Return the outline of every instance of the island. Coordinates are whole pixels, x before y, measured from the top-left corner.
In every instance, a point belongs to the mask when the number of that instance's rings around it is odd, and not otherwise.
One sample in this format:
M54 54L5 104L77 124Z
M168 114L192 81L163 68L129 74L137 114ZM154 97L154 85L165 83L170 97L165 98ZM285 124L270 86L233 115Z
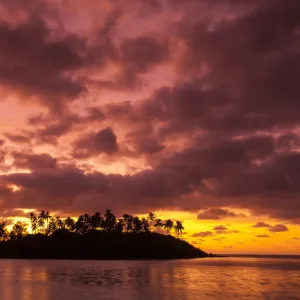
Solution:
M76 221L69 217L65 218L51 217L49 213L43 211L37 216L33 213L30 214L31 229L30 235L26 228L26 222L17 221L13 226L10 233L4 227L7 225L3 222L0 223L0 258L11 259L66 259L89 260L103 260L116 259L120 260L135 259L184 259L206 257L211 256L180 238L180 234L183 229L182 222L170 220L163 221L155 218L154 214L151 212L147 218L139 218L124 214L122 218L118 219L114 216L110 210L107 210L103 218L99 212L92 215L86 214L79 216ZM161 227L166 229L166 234L158 233L154 231ZM171 235L171 230L174 230L176 237Z
M176 259L206 257L209 255L184 241L176 238L170 235L166 235L154 233L122 233L110 233L98 231L91 231L85 235L81 235L63 230L60 230L49 236L43 235L28 235L20 239L4 241L0 243L0 258L31 259L89 259L93 260L106 259Z

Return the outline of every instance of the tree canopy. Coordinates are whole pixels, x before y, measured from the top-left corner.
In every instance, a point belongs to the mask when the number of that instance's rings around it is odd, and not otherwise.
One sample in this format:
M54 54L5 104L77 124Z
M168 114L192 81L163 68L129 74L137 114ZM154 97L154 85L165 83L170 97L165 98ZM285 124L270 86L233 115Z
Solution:
M43 210L39 213L35 212L31 212L28 217L29 218L28 222L20 221L15 222L10 232L7 229L7 222L0 222L0 241L11 239L19 239L29 234L34 235L51 235L59 230L63 230L83 235L91 231L96 230L107 232L130 233L136 234L144 232L144 233L158 231L162 232L164 230L167 235L171 234L173 230L179 238L184 228L181 221L175 221L170 219L163 221L157 217L152 211L147 216L142 218L125 213L121 218L117 218L111 210L108 208L102 216L102 212L96 212L92 214L85 213L76 218L68 217L62 218L58 216L53 216L48 210Z

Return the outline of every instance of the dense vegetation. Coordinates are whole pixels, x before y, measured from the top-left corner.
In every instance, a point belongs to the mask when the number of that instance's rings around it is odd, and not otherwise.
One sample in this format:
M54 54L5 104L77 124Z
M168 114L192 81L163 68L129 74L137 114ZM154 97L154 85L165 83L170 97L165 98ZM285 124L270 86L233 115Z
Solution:
M80 215L76 220L70 217L63 219L57 216L53 218L48 211L43 211L37 215L32 212L29 217L31 230L31 234L28 233L26 222L18 221L13 225L12 229L9 233L5 222L0 222L0 258L54 258L77 259L125 259L152 258L157 259L180 258L190 258L207 256L207 254L184 241L178 239L184 228L182 222L169 220L164 221L156 218L154 213L149 213L148 217L141 218L127 214L124 214L122 218L118 218L113 214L111 210L106 210L103 218L99 212L92 215L86 214ZM157 228L161 228L165 230L167 235L151 232ZM171 234L173 230L178 238L173 237Z

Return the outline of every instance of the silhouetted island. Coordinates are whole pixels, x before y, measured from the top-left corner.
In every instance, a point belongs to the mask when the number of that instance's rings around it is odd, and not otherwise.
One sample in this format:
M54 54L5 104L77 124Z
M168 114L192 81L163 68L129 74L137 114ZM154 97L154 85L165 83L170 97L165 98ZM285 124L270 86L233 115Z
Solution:
M109 233L101 231L91 231L83 236L76 233L72 233L62 229L54 233L50 236L42 235L29 235L19 240L11 240L0 243L0 258L30 259L129 259L171 259L190 258L205 257L209 255L186 242L169 235L168 236L155 233Z
M27 223L18 221L13 226L10 232L6 229L6 222L0 222L0 258L21 259L81 259L85 260L112 259L175 259L208 257L208 254L179 238L181 233L184 228L181 221L177 221L167 220L163 223L161 219L156 219L154 213L149 213L148 217L143 219L126 214L118 220L111 211L107 210L102 218L100 213L96 213L92 215L86 214L79 216L76 221L69 217L63 219L59 217L52 217L49 212L42 211L37 217L34 212L30 214L31 234L27 231ZM167 235L151 231L152 227L155 231L158 227L167 231ZM169 234L173 229L177 235L177 238Z

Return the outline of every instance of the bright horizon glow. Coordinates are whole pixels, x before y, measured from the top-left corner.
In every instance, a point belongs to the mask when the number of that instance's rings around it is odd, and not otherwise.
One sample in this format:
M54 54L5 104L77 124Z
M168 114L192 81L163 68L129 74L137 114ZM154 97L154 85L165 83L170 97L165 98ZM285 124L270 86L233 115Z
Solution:
M155 211L155 216L163 221L169 219L182 221L185 229L179 238L185 240L194 246L208 253L218 254L265 255L271 254L292 255L299 255L298 246L300 246L300 239L297 238L299 231L299 227L288 224L289 232L284 232L272 233L266 228L254 228L253 226L262 219L257 217L229 218L221 220L195 220L195 214L186 212L174 211ZM11 222L22 221L27 223L29 233L31 233L29 217L9 217L7 220ZM227 227L228 231L238 231L231 233L216 233L214 229L217 226L223 226ZM278 221L265 217L263 220L271 226L278 224ZM211 235L204 237L193 237L193 235L202 232L211 232ZM29 216L29 213L33 211L37 216L39 212L31 209L19 209ZM153 230L157 233L166 234L165 229ZM60 212L50 212L52 216L60 216ZM147 217L147 214L140 214L139 217ZM78 216L70 216L76 221ZM11 231L12 224L7 227ZM64 216L60 219L64 220L67 216ZM235 213L241 213L240 209ZM267 235L269 237L257 237ZM122 216L117 215L118 218L122 218ZM171 235L176 236L174 232ZM246 213L245 209L243 212Z

